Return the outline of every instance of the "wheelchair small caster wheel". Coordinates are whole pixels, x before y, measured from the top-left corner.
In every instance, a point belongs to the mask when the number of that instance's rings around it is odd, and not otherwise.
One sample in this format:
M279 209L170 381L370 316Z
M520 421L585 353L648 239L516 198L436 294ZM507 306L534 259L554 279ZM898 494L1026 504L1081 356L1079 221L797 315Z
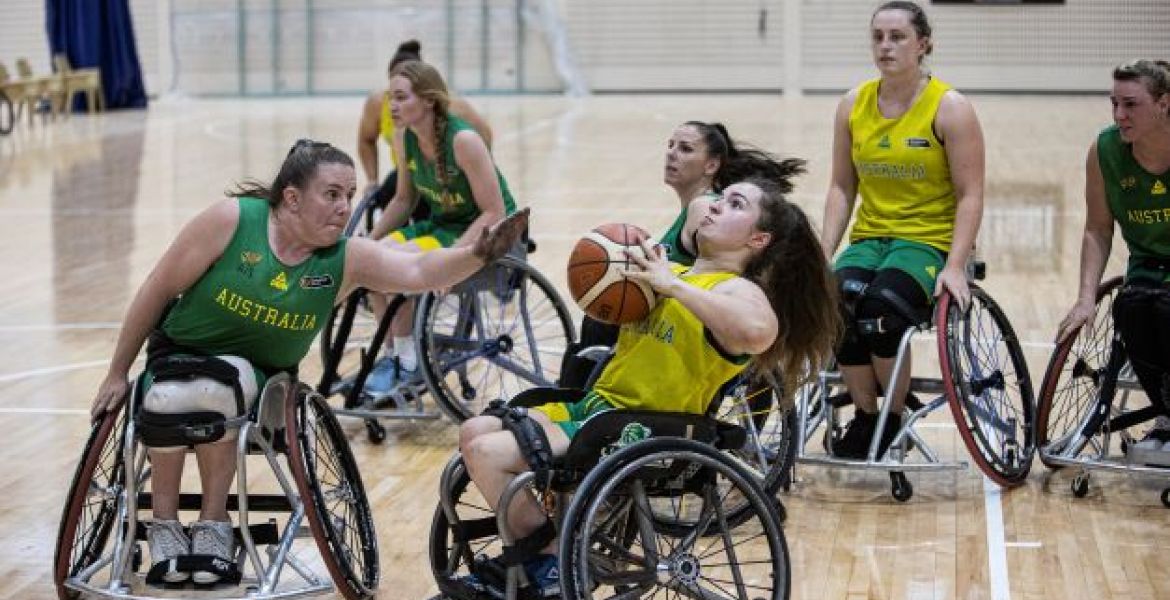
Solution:
M469 385L467 386L461 386L461 395L462 399L469 402L474 400L477 396L477 390Z
M131 555L131 571L136 572L140 570L143 560L143 556L142 545L136 543L133 548Z
M1160 495L1160 499L1164 507L1170 508L1170 488L1164 488Z
M386 438L386 430L376 419L367 419L365 422L367 430L367 436L369 441L374 444L381 444Z
M894 499L900 502L906 502L913 496L913 487L903 472L890 472L891 486L891 492Z
M1071 491L1076 498L1083 498L1088 494L1089 486L1089 474L1082 474L1075 477L1071 485Z

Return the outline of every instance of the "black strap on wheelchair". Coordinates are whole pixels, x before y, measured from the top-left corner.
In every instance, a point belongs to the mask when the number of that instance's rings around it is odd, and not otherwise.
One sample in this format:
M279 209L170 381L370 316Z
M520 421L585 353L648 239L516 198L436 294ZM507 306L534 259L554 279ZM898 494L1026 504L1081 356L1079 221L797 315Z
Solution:
M914 308L890 289L884 288L878 291L876 297L886 303L895 310L897 314L913 325L917 326L923 323L923 319L918 316ZM884 317L878 317L869 319L857 319L856 324L859 332L866 335L886 333ZM865 295L875 296L867 290Z
M453 541L457 543L467 542L498 535L498 522L495 516L491 516L477 519L462 520L451 526Z
M241 579L241 573L236 562L213 555L203 555L192 554L178 556L168 560L159 562L154 564L147 573L146 584L156 585L168 583L163 579L165 574L172 571L188 573L201 572L208 572L216 574L219 578L219 583L234 585L238 584Z
M228 419L219 412L205 411L182 413L161 413L140 409L136 417L136 425L141 442L148 447L164 447L194 445L210 443L220 440L229 428L237 427L247 419L247 415Z
M498 399L490 402L481 414L500 418L504 428L513 434L517 441L522 455L535 474L537 487L547 487L553 457L547 435L539 424L528 415L526 408L508 406L506 401Z
M551 521L546 520L543 525L530 535L515 541L512 545L504 547L502 553L498 559L500 563L508 567L522 564L538 556L541 552L556 536L556 530Z

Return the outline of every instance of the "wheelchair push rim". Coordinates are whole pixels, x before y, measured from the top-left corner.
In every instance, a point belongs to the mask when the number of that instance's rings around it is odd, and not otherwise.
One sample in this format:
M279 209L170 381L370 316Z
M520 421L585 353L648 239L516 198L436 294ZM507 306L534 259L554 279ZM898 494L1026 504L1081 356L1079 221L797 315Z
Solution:
M305 508L305 513L323 561L340 593L349 600L370 598L380 578L377 543L373 519L357 465L336 417L320 395L301 385L290 400L296 406L286 407L289 465Z
M683 597L784 599L790 594L789 556L775 505L751 475L720 452L701 443L675 438L655 438L626 447L600 463L577 489L564 520L560 544L561 585L563 598L590 598L618 593L622 597L642 597L664 589ZM670 493L671 486L653 478L677 470L683 474L674 476L684 486L718 477L729 479L749 501L755 513L735 528L730 525L714 486L699 485L704 501L695 503L703 512L690 530L679 535L661 534L655 526L656 508L649 503L652 496ZM704 536L705 530L718 530L715 536Z
M939 299L936 316L938 346L945 393L961 437L974 462L985 475L1001 486L1010 487L1021 484L1027 477L1036 447L1034 432L1035 400L1025 358L1015 333L1001 308L984 290L972 284L970 303L964 311L948 292Z
M1038 400L1037 439L1040 460L1050 469L1059 470L1064 466L1051 459L1077 434L1088 411L1093 410L1101 390L1101 379L1109 362L1113 338L1112 305L1123 282L1123 277L1114 277L1101 284L1098 289L1094 315L1091 322L1082 325L1054 348L1046 368Z
M122 408L115 413L104 413L93 425L85 447L83 457L76 470L67 496L57 540L54 559L54 582L61 600L77 598L80 593L66 586L67 580L93 564L99 559L116 526L118 501L123 494L124 465L120 440L125 427L126 410Z

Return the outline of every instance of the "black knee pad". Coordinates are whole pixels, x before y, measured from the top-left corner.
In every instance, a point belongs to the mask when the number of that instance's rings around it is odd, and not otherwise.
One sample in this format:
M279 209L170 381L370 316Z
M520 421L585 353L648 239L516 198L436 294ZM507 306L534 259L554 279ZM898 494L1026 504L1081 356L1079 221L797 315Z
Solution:
M1114 324L1125 346L1126 354L1145 392L1151 400L1160 399L1164 406L1170 407L1170 319L1170 289L1159 284L1140 282L1125 285L1114 301L1113 306Z
M844 327L842 338L835 353L838 365L851 366L870 364L871 351L866 339L861 336L857 326L857 306L864 295L875 272L856 268L844 268L837 272L840 302L839 307Z
M884 299L880 298L866 297L858 305L858 320L862 322L859 326L859 334L865 341L871 353L875 356L882 358L893 358L896 354L901 340L905 331L915 325Z
M548 438L541 425L527 414L527 409L522 407L509 407L504 400L492 400L480 415L494 416L500 419L505 430L509 431L516 439L523 457L537 475L538 480L546 478L553 459L551 448Z

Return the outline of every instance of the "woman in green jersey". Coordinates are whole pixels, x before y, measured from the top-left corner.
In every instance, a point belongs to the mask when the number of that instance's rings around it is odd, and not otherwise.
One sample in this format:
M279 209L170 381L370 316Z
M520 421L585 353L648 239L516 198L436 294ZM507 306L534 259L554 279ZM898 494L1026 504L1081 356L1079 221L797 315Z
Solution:
M1116 220L1129 252L1124 286L1113 304L1114 323L1125 345L1131 365L1151 403L1170 411L1170 62L1138 59L1115 68L1111 96L1114 124L1101 132L1089 149L1086 165L1086 219L1081 251L1080 279L1077 301L1059 326L1058 342L1073 333L1095 315L1096 293L1110 252ZM1160 415L1153 430L1139 444L1170 453L1170 420Z
M414 292L456 283L505 253L519 238L527 223L526 211L477 237L474 244L425 254L409 253L364 239L341 238L357 183L352 158L329 144L301 140L289 152L272 184L247 183L229 199L214 204L187 223L149 274L129 306L108 371L91 406L94 417L118 408L127 396L129 369L149 335L147 381L156 358L175 354L219 356L236 366L250 402L267 377L277 371L294 371L325 322L334 303L358 287L388 292ZM185 448L150 448L154 522L148 532L152 561L158 563L188 553L215 555L231 561L233 554L232 528L225 504L236 466L234 441L225 439L194 447L202 482L202 506L190 540L176 518ZM210 410L237 417L237 404L214 405L220 400L187 385L171 386L160 383L147 389L142 406L153 411L173 413ZM214 573L196 572L196 583L211 583L219 579ZM169 582L185 581L188 574L171 570L162 577Z
M892 389L891 376L898 344L905 331L927 316L934 298L947 291L964 307L969 297L965 268L983 215L984 147L981 129L973 107L961 94L931 75L922 63L932 48L931 28L923 9L913 2L893 1L878 6L870 22L871 53L880 75L849 91L840 102L835 115L832 157L832 175L822 222L822 242L826 256L832 258L847 228L857 195L862 198L846 249L836 258L835 267L850 314L844 339L836 358L856 412L843 438L831 446L835 456L864 458L876 428L878 389ZM892 405L879 451L883 451L899 429L905 397L885 399ZM898 389L906 389L910 374L909 361L898 379ZM903 301L899 307L887 300L890 293ZM854 302L850 290L866 289Z
M390 79L390 112L397 127L393 137L393 154L401 159L395 194L370 233L375 240L389 235L393 245L408 251L421 252L443 247L458 247L474 244L484 224L494 223L516 209L506 182L495 165L486 142L469 123L451 113L449 92L435 67L413 59L395 66ZM411 330L414 304L407 301L395 315L390 328L391 346L376 364L366 382L367 390L376 393L387 392L399 382L421 382ZM430 207L430 217L403 227L416 204L421 201ZM379 297L377 312L384 311L384 301Z
M745 368L793 383L787 389L795 389L826 362L840 329L834 282L816 235L803 211L785 199L790 176L803 170L802 161L786 161L782 177L752 177L727 187L720 198L703 205L696 236L698 256L690 268L671 265L661 248L644 243L645 259L630 253L638 267L625 276L648 283L660 297L647 319L622 329L614 355L591 390L579 402L547 404L526 412L546 438L553 455L564 454L572 437L592 414L616 408L704 413L720 386ZM497 417L482 415L465 421L460 430L460 448L469 474L491 507L496 507L502 491L516 475L530 468L515 436ZM529 493L511 504L509 523L518 537L526 537L544 525L547 516ZM542 591L556 586L554 545L550 544L543 554L524 564L529 576Z

